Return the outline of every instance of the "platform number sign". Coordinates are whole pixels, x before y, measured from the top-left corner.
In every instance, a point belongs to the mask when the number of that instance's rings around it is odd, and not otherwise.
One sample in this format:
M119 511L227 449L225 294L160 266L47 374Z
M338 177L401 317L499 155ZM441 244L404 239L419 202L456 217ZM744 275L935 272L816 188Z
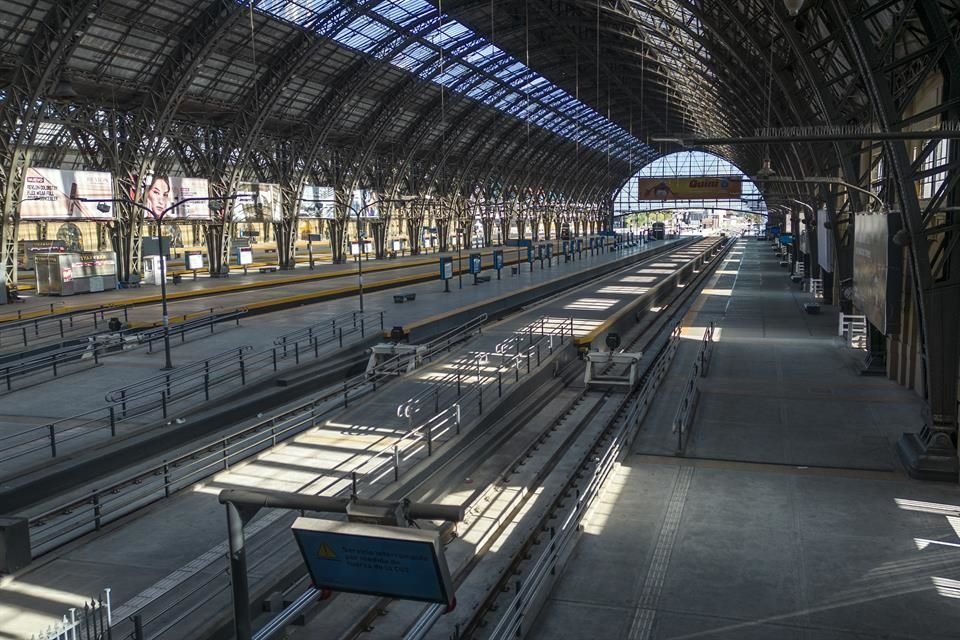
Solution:
M502 250L494 250L493 255L493 261L494 269L498 270L498 271L502 269L504 265L504 258Z
M477 274L481 273L481 255L478 253L472 253L469 257L469 268L471 274Z

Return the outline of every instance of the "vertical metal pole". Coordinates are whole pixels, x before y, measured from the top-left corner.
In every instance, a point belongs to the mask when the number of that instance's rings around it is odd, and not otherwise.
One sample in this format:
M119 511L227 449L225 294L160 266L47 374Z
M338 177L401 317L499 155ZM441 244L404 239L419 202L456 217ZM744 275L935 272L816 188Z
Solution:
M399 476L399 469L400 463L399 452L399 448L397 444L394 444L393 447L394 471L394 480L398 482Z
M109 408L109 415L110 423L111 437L116 437L116 426L115 407L111 405Z
M234 631L236 640L251 640L252 636L250 619L249 598L249 593L245 539L243 528L244 523L239 510L232 502L226 502L230 561L230 571L234 610Z
M357 225L358 247L358 252L357 256L358 268L359 298L359 310L361 314L364 311L363 290L362 259L363 247L363 238L360 232L360 216L361 210L357 210Z
M171 356L171 352L169 330L169 322L166 287L166 275L165 262L162 249L161 227L161 223L163 215L155 218L158 244L160 251L159 259L160 263L161 294L162 312L162 320L164 331L165 369L173 369Z

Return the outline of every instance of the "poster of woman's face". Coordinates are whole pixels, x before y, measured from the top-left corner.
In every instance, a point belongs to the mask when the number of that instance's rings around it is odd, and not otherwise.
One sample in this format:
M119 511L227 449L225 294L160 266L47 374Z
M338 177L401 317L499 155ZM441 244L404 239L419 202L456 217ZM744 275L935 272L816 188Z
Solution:
M159 217L169 205L170 193L170 187L169 180L162 176L154 176L150 182L145 195L145 205L150 212L155 216Z

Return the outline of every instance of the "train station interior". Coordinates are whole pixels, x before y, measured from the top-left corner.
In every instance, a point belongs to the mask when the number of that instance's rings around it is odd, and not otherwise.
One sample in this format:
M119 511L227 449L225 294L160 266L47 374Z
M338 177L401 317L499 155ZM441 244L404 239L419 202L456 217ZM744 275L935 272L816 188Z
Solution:
M950 640L960 630L960 398L960 6L953 0L46 0L0 0L0 526L0 640L510 640L780 640Z

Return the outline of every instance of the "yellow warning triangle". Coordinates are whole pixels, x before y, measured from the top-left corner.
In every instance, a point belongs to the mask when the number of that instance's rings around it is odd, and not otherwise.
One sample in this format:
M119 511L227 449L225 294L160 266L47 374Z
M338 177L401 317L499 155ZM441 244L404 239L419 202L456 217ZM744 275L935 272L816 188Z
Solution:
M321 558L332 560L336 560L336 555L329 545L325 543L321 543L318 549L317 555Z

